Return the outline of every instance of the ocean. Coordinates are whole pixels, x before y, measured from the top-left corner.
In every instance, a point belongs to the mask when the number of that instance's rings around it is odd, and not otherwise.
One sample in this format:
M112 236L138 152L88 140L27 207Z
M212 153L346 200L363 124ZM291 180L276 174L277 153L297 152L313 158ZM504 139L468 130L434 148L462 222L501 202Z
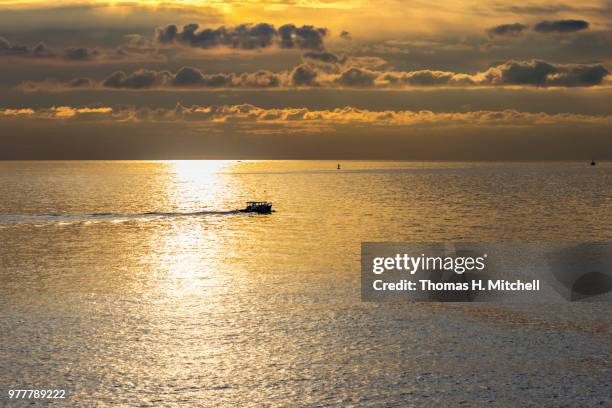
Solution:
M550 306L405 302L369 303L360 300L360 243L368 241L423 242L573 241L612 241L612 163L488 163L399 162L343 161L313 161L132 161L0 162L0 393L0 402L9 389L65 389L69 405L88 406L398 406L575 406L612 405L612 305L577 303ZM269 215L237 213L250 200L272 200L275 212Z

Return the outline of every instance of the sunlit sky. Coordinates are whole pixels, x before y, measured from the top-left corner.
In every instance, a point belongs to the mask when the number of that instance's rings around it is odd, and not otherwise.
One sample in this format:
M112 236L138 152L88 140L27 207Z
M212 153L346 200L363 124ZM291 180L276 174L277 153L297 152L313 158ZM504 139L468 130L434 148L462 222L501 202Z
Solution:
M0 1L0 136L5 147L0 158L336 158L478 158L478 153L499 159L608 157L612 151L612 98L612 4L608 1L394 1L313 1L105 1Z

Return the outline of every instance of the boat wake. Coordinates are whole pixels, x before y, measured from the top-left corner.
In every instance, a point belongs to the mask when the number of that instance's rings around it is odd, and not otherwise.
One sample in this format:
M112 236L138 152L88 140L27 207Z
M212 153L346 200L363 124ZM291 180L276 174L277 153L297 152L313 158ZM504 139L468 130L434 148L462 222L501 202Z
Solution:
M35 215L0 215L0 224L38 223L41 222L45 223L60 222L82 222L102 220L122 220L145 219L154 219L170 217L186 217L217 216L239 214L242 212L236 210L228 211L209 211L187 212L154 212L132 213L97 213L75 214L61 214L59 213Z

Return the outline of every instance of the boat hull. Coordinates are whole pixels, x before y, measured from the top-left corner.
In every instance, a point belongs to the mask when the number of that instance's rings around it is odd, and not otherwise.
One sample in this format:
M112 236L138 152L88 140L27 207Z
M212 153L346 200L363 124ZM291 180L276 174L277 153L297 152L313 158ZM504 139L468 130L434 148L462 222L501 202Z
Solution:
M271 205L257 205L255 206L247 207L247 208L239 210L240 212L249 213L269 214L273 211Z

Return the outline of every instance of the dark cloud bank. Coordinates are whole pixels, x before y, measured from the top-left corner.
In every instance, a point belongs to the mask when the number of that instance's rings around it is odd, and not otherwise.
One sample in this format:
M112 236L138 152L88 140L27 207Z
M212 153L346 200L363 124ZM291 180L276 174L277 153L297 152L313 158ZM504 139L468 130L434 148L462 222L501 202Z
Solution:
M528 28L526 25L519 23L514 23L512 24L504 24L493 27L487 30L490 36L517 36L521 34L525 30Z
M570 19L566 20L548 21L543 21L539 23L534 26L534 31L542 33L565 33L574 32L587 29L589 26L589 22L582 20L577 20Z
M411 87L460 86L464 87L495 86L566 87L589 87L602 84L610 72L603 64L555 64L540 60L524 61L510 61L473 74L430 70L404 71L383 71L350 65L350 60L330 53L317 53L308 57L315 57L316 64L305 63L289 71L273 72L264 70L244 73L205 73L195 67L184 67L175 72L142 69L128 74L122 71L115 72L100 82L87 78L76 78L67 82L48 81L38 82L25 82L18 88L28 92L41 91L96 90L159 90L278 89L297 87L324 88L395 89Z
M257 24L242 24L234 27L200 28L198 24L188 24L180 28L173 24L156 30L155 41L159 44L165 45L170 44L180 44L205 49L219 47L248 50L265 48L272 46L289 49L295 48L302 49L324 49L323 39L328 33L327 28L319 28L309 25L297 26L293 24L285 24L276 29L273 25L266 23Z
M35 58L62 58L68 60L75 61L90 60L100 55L100 52L94 49L83 47L69 47L59 51L51 50L44 42L40 42L33 47L17 44L13 44L4 37L0 37L0 56L11 56Z
M277 28L269 23L249 24L242 24L234 27L202 28L196 23L186 25L181 28L172 24L156 29L153 39L148 39L138 34L132 34L124 36L124 42L113 48L98 49L78 46L61 49L51 49L43 41L34 46L13 43L4 37L0 37L0 57L15 57L37 59L76 61L114 61L131 57L138 57L147 56L151 58L161 59L165 56L160 50L168 47L183 46L201 49L226 48L241 50L254 50L272 47L278 47L282 49L323 50L325 38L328 34L328 29L321 27L316 27L309 25L297 26L293 24L286 24Z
M36 57L45 58L50 57L54 55L45 44L46 43L40 42L35 47L30 47L25 45L17 44L13 44L4 37L0 37L0 56L17 56Z
M543 34L556 33L564 34L585 30L589 28L589 24L586 20L566 19L567 20L542 21L535 24L533 28L534 32ZM528 29L527 25L520 23L513 23L511 24L502 24L488 29L487 32L491 37L500 36L513 37L518 36Z
M143 45L132 45L129 38L135 37L135 35L130 35L127 42L120 45L114 48L100 50L95 48L83 47L67 47L63 49L53 49L47 46L44 42L40 42L36 45L32 47L27 45L12 43L4 37L0 37L0 57L12 57L51 61L62 61L66 63L96 61L94 62L116 61L133 59L141 61L147 59L160 60L164 57L151 47Z

